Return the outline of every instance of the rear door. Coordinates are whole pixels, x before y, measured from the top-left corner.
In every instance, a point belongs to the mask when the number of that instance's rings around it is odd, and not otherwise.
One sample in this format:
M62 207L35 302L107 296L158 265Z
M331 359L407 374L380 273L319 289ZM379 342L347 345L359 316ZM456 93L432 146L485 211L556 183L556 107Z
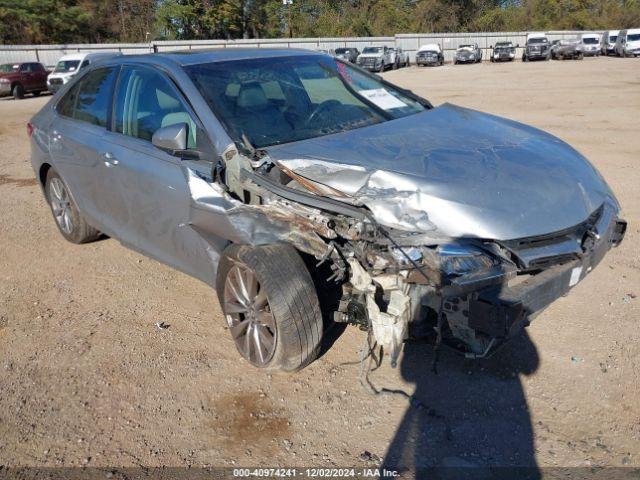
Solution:
M109 191L110 215L117 227L121 239L137 250L209 283L213 282L213 271L205 242L190 226L191 195L188 183L190 172L185 162L153 146L151 142L153 133L160 128L175 124L186 123L189 129L189 148L195 148L213 158L212 149L202 129L198 125L196 117L172 81L165 73L148 66L125 66L121 73L115 96L112 130L106 136L110 145L105 154L109 156L113 165L105 177ZM195 162L205 171L211 171L211 165L202 168L205 160Z
M119 67L99 68L87 74L62 97L55 106L56 118L51 127L50 150L56 169L67 184L78 207L91 225L112 236L115 227L109 216L109 192L105 190L102 180L105 167L104 153L108 151L108 142L105 137L113 95L113 90Z
M32 65L31 63L25 63L20 66L21 82L25 90L26 91L30 91L34 89L34 75Z
M33 63L34 79L35 84L34 89L37 90L47 90L46 80L48 75L46 70L42 64L38 63Z

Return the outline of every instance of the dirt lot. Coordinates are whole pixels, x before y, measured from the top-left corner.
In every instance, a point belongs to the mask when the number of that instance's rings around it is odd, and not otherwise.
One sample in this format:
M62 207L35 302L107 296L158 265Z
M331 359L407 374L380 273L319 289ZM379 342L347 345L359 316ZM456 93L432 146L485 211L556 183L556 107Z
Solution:
M364 334L350 327L321 359L295 375L267 374L249 367L237 354L213 292L203 284L126 249L112 239L81 246L66 243L58 233L31 170L25 123L49 99L0 100L0 423L0 465L61 466L372 466L385 457L388 465L421 466L640 466L640 137L637 126L640 109L640 61L598 57L577 62L547 62L406 69L386 73L385 77L430 99L436 105L449 102L494 113L546 129L576 147L592 161L616 192L630 226L626 240L581 284L536 319L525 335L489 361L473 362L443 351L438 375L431 373L432 347L408 343L397 370L385 365L371 376L376 385L413 391L428 408L413 408L398 396L372 397L359 386L357 361ZM164 331L153 325L160 320L171 326Z

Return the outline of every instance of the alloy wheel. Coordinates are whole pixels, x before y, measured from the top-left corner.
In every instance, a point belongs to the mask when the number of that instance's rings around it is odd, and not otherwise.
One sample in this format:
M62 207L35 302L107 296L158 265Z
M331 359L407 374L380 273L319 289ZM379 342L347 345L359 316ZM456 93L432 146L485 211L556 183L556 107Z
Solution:
M225 281L223 307L229 328L238 350L248 361L257 366L265 366L272 358L276 348L276 325L274 317L269 305L265 290L261 286L255 274L248 266L237 262L230 270Z
M74 228L71 203L71 200L67 190L63 182L58 178L52 178L50 184L50 202L55 219L62 231L68 235L72 233Z

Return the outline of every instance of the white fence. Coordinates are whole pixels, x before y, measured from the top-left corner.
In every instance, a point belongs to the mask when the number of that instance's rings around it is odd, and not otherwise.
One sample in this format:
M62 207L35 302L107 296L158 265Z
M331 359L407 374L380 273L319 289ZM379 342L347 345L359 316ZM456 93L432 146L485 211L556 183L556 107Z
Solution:
M172 41L154 41L149 43L129 44L79 44L57 45L0 45L0 64L5 63L28 61L38 61L49 67L54 66L59 58L65 54L79 52L112 51L126 54L219 48L255 47L262 48L293 48L333 50L342 47L355 47L361 50L367 46L379 46L384 45L401 47L410 54L411 60L415 61L415 53L421 45L436 43L442 46L446 60L451 60L455 51L460 44L477 43L484 51L484 59L488 58L488 51L492 45L499 41L511 41L516 45L523 46L528 32L484 32L477 33L398 34L392 37L307 38L283 39L214 40ZM570 31L553 31L546 33L550 40L572 38L584 33L600 33L602 32ZM519 48L518 57L522 53Z

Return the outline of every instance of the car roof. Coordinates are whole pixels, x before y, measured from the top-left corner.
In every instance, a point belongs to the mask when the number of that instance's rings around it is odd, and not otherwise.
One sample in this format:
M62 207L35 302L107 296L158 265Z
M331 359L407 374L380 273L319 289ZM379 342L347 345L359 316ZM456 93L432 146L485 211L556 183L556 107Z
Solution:
M635 28L633 29L627 29L626 32L627 35L632 34L636 34L640 33L640 29L639 28Z
M172 63L184 66L206 63L212 63L239 60L270 58L276 58L298 56L325 56L327 55L317 51L303 49L277 48L247 48L234 47L230 48L204 49L181 51L154 53L139 55L129 55L118 57L111 60L115 62L140 61L145 63L160 64Z

